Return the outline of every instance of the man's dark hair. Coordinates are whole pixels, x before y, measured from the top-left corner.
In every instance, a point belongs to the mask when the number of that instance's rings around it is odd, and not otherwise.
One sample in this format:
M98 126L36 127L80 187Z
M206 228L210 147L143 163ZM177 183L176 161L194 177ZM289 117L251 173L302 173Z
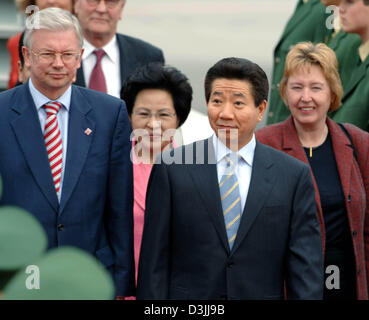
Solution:
M181 126L187 118L191 108L192 96L193 91L191 86L188 81L187 77L174 67L164 65L158 61L137 69L126 81L121 91L121 97L126 103L128 114L131 115L136 98L139 92L145 89L158 89L165 90L170 93L173 100L174 108L179 121L179 126Z
M22 48L24 44L23 43L24 33L23 31L19 40L18 49L19 59L21 63L22 68L24 65L24 59L22 51Z
M205 94L206 102L208 103L210 96L213 82L217 79L223 78L239 80L249 82L251 85L251 92L254 98L255 106L259 106L264 100L267 100L269 87L267 77L264 71L256 64L247 59L231 57L229 58L225 58L219 61L213 66L208 71L205 78Z
M365 5L369 5L369 0L363 0L363 1Z

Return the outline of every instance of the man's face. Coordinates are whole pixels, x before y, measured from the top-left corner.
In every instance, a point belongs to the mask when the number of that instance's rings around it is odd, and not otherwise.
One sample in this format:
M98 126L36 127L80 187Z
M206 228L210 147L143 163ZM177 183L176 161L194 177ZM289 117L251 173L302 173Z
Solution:
M239 150L249 142L253 135L256 125L261 121L266 108L266 101L264 100L259 106L255 106L254 98L251 91L251 85L249 82L240 80L219 78L212 83L211 93L208 103L208 116L210 124L212 128L220 140L229 148L233 150L235 146Z
M75 13L82 27L84 35L88 37L91 36L97 36L109 39L113 37L117 30L117 26L118 22L121 18L123 9L127 0L112 0L108 1L102 0L98 1L84 0L77 0L75 4Z
M363 0L342 0L340 4L339 9L342 25L343 30L348 33L355 33L362 37L362 38L367 36L369 25L369 6L366 6L363 2Z
M30 75L33 83L38 90L51 99L55 99L62 95L71 84L75 78L76 72L80 65L83 50L79 50L78 39L73 29L65 31L52 31L41 29L35 31L32 35L31 48L23 47L23 53L25 61L25 65L30 71ZM66 57L62 59L61 54L64 54ZM56 56L53 60L52 57L56 52Z

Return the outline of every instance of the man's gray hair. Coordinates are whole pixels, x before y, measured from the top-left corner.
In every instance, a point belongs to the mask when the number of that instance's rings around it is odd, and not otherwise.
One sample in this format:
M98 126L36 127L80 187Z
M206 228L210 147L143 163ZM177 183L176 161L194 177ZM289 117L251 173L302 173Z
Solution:
M83 45L83 39L82 30L77 18L73 14L68 11L58 8L48 8L38 11L37 11L27 18L26 23L26 27L24 35L24 46L31 48L32 44L32 34L36 31L40 29L52 31L67 31L73 29L77 37L79 44L79 49L81 49Z

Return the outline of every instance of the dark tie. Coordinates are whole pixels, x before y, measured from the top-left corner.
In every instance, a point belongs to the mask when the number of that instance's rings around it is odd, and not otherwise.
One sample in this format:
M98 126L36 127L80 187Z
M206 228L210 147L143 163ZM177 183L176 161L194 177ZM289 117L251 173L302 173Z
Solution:
M47 116L45 124L44 135L45 143L50 165L53 180L54 184L57 194L59 194L60 190L61 177L62 173L62 163L63 155L61 135L58 124L57 118L57 114L61 108L61 104L57 102L49 102L43 106L46 112Z
M106 83L104 75L101 64L101 61L104 55L105 55L105 51L102 49L98 49L93 52L96 56L96 63L93 69L90 77L89 88L95 90L102 92L107 93Z

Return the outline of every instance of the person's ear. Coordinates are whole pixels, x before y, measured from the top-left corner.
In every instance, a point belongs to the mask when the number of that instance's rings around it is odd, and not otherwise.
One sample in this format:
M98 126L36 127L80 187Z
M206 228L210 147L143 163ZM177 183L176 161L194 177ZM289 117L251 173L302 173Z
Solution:
M259 110L258 121L260 122L263 118L263 116L267 108L267 101L265 100L263 100L261 104L257 107Z
M28 67L29 69L31 66L31 49L27 48L29 47L23 46L22 47L22 52L24 59L24 65Z

